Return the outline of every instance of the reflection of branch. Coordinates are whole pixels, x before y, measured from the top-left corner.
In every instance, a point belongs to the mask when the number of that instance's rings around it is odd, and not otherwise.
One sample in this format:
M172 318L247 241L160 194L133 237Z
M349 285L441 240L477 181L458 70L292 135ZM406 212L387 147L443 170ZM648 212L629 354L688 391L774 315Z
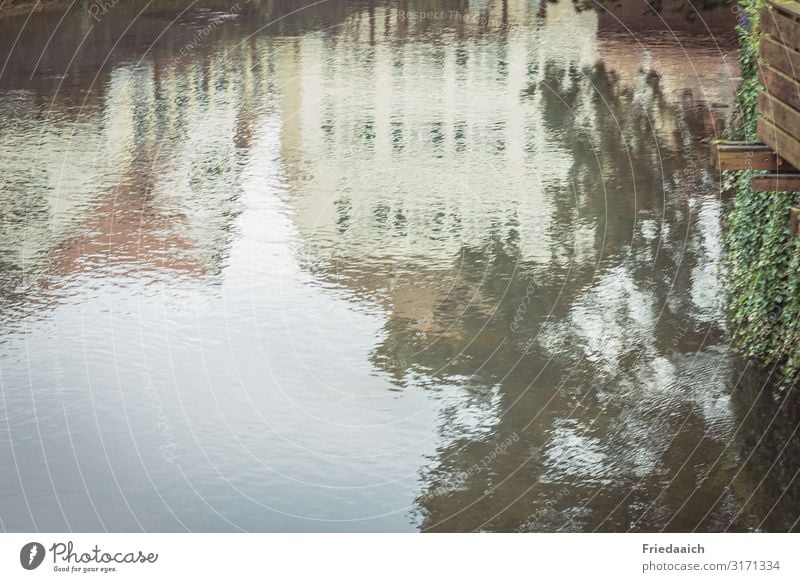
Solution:
M619 8L622 0L572 0L575 7L578 12L593 10L599 11L603 7L607 8L609 6L615 8Z

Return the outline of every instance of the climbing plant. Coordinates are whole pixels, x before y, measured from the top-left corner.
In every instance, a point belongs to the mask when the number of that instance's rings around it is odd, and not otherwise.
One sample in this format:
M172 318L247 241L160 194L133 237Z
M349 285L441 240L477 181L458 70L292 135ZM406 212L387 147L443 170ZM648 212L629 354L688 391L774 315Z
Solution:
M751 172L736 172L725 177L735 191L735 200L726 235L727 252L727 270L730 292L730 309L736 343L750 356L781 365L785 385L796 377L800 367L800 283L800 245L798 239L790 236L788 228L788 208L798 201L798 194L789 192L753 192L750 185ZM737 96L737 114L731 130L731 138L755 141L758 93L761 89L758 76L759 68L758 43L760 31L759 13L765 0L740 0L737 31L740 44L739 58L742 80Z

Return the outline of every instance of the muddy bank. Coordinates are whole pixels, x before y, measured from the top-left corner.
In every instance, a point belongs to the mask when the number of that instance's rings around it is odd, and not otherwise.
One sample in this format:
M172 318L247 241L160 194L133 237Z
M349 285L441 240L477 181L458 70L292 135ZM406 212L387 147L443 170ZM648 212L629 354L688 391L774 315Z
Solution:
M71 3L67 0L7 0L0 5L0 18L4 17L43 11L53 9L65 9L69 7Z

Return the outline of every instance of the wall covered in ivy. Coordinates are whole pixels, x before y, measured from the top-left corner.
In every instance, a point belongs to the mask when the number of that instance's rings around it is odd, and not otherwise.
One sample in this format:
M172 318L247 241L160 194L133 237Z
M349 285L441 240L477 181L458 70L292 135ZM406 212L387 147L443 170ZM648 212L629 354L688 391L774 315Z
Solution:
M740 348L749 355L781 366L785 386L796 379L800 368L800 247L798 239L789 235L788 209L800 200L799 193L783 192L753 192L750 187L750 172L737 172L725 177L735 191L735 201L727 232L727 274L729 281L731 315L735 339ZM738 96L737 118L732 126L732 138L756 141L757 95L760 88L758 78L759 63L757 49L760 31L759 14L765 0L740 0L738 33L740 44L739 60L743 79Z

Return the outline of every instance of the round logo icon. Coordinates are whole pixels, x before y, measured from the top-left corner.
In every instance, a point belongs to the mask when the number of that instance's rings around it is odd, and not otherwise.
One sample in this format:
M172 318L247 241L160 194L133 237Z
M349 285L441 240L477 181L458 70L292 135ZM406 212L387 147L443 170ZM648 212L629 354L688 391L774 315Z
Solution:
M40 566L44 559L45 555L45 549L43 545L37 542L29 542L23 546L20 552L20 562L23 568L27 570L32 570Z

